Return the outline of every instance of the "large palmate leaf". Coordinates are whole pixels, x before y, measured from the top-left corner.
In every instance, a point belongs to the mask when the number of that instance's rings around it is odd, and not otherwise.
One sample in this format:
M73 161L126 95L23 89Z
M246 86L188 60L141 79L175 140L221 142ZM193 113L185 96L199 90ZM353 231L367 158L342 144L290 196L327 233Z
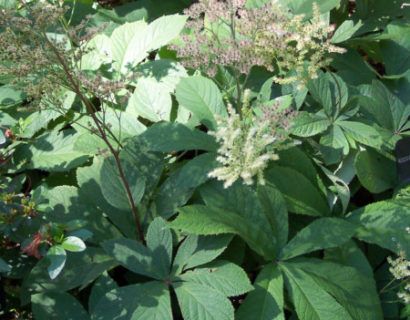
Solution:
M192 234L186 237L186 238L179 247L173 262L173 274L176 275L187 269L202 265L211 261L221 254L226 249L233 236L224 234L223 235L205 236L199 236Z
M285 317L283 309L284 305L283 288L283 276L277 265L271 263L266 265L258 275L254 283L255 290L251 291L247 296L236 313L236 318L239 320L246 320L251 317L254 320L284 320Z
M409 225L410 207L409 201L391 200L387 200L385 201L377 202L356 210L347 216L348 221L362 227L357 230L357 237L364 241L377 244L381 247L388 249L399 254L403 249L409 257L410 253L410 249L408 245L410 242L410 236L406 230Z
M32 296L32 308L35 319L66 320L86 320L90 319L88 314L78 300L77 300L71 295L67 293L63 292L51 291L40 293Z
M284 272L286 285L300 320L322 320L326 319L343 320L353 320L353 319L342 305L340 305L338 301L324 289L319 286L311 276L301 269L288 262L287 264L281 264L281 268Z
M113 67L119 72L123 74L128 74L135 65L147 56L148 52L159 48L165 45L177 36L182 29L186 21L186 17L181 15L172 15L159 18L148 25L143 21L139 21L131 23L126 23L115 29L110 38L112 43L111 50L114 63Z
M123 266L128 269L138 274L157 279L161 279L167 276L161 267L153 264L153 255L151 250L135 240L124 238L120 238L118 239L108 240L102 243L102 246L106 252Z
M91 320L167 320L172 319L170 296L167 284L153 281L141 284L131 285L114 289L102 296L91 315Z
M381 126L393 132L399 132L402 127L405 123L410 115L410 109L399 99L393 94L379 81L373 81L372 85L361 86L360 91L362 95L359 99L362 112L369 118L377 122Z
M59 132L55 130L55 131L48 132L38 137L34 143L30 144L24 145L17 149L14 155L16 163L21 169L42 169L48 171L55 171L59 172L63 171L67 171L81 165L88 160L88 155L74 150L74 143L78 136L74 130L66 130Z
M163 182L153 197L153 202L150 209L151 209L154 215L158 215L167 218L174 214L178 208L185 204L192 195L196 187L204 183L209 179L208 174L211 171L217 166L216 157L215 153L206 153L201 155L200 155L189 161L180 169L175 172Z
M216 114L222 116L226 116L227 114L225 106L223 102L221 93L215 83L211 80L201 76L191 76L193 77L182 78L176 88L176 96L178 101L181 106L188 110L201 121L201 123L211 129L216 129L216 122L214 116Z
M259 194L263 197L259 200L257 192L251 187L242 184L238 182L233 185L228 189L223 188L222 182L212 181L202 186L199 190L200 194L206 205L210 207L218 207L237 214L245 218L246 221L254 221L251 223L261 231L259 232L267 235L271 243L276 243L276 234L275 219L283 220L283 216L287 214L283 211L284 202L280 195L271 188L266 192L272 192L267 199L262 195L263 191ZM271 210L279 210L277 213ZM277 201L273 205L272 201Z
M291 277L294 277L301 271L322 289L329 293L343 308L342 314L349 314L343 319L366 320L381 320L383 317L380 302L373 277L365 275L352 267L339 265L339 264L317 259L300 259L300 260L285 264L285 272L287 276L289 271L295 274ZM327 305L322 302L322 306ZM331 318L336 320L336 317Z
M234 320L234 310L230 301L220 292L207 286L190 282L179 282L174 284L174 287L183 316L185 320Z
M254 289L252 285L251 285L247 275L242 268L228 261L219 260L187 272L181 275L179 278L192 283L197 283L215 289L227 297L238 296Z
M95 282L92 287L89 297L88 304L88 309L91 314L96 310L96 307L100 299L108 292L114 289L118 288L118 286L114 280L109 276L107 272L104 272Z
M341 110L345 105L348 99L348 88L344 82L341 78L334 74L328 73L324 73L320 72L318 78L309 80L307 87L309 91L314 99L322 105L325 111L328 116L334 118Z
M321 114L313 114L305 112L301 112L294 120L291 129L291 133L297 136L304 137L309 137L325 131L331 124L329 120L325 115Z
M322 218L316 220L296 234L296 235L283 249L280 256L280 260L285 260L320 249L336 247L345 243L354 235L356 229L355 225L338 218Z
M293 169L288 167L275 166L265 172L266 181L273 184L282 194L286 202L287 208L291 211L296 213L317 216L325 216L330 214L330 210L328 205L322 194L305 176Z
M277 251L275 240L270 233L265 233L254 223L255 221L236 213L219 208L200 205L192 205L181 208L178 217L171 223L171 227L190 233L201 235L213 235L230 233L239 235L247 242L252 249L268 259L275 259Z

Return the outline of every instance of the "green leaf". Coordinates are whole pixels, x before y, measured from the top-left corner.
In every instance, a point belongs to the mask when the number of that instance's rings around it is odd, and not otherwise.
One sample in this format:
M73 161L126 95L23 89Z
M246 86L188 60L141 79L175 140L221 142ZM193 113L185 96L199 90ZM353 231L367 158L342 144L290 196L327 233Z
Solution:
M317 259L301 259L298 261L290 263L286 263L286 269L291 265L293 270L299 270L306 274L310 278L318 285L336 299L339 304L343 306L344 311L340 314L349 313L348 317L341 319L374 320L383 320L383 314L381 308L380 301L373 276L369 277L358 271L355 268ZM326 305L323 301L322 306ZM336 319L334 316L330 319Z
M142 73L144 79L149 79L158 83L169 92L174 92L176 86L180 80L180 79L188 76L187 72L181 64L175 61L167 59L161 59L159 60L149 61L145 63L138 66L135 72Z
M200 267L185 273L178 278L188 282L200 284L216 290L223 294L225 296L230 297L239 296L254 289L250 282L247 275L242 268L230 262L222 260L218 260L203 267Z
M340 0L299 0L295 1L287 0L281 0L281 2L285 3L291 10L293 14L303 14L307 17L311 17L313 13L313 4L314 2L318 5L320 13L324 14L325 13L331 10L337 6L340 2Z
M113 206L117 208L126 210L131 208L130 200L128 196L128 192L125 187L115 160L113 156L105 159L101 169L101 180L105 182L101 184L101 189L105 199ZM135 205L142 199L145 189L145 180L134 167L134 163L124 160L121 163L124 176L128 184L129 190L130 191Z
M410 61L409 57L410 45L410 28L408 24L397 20L389 24L386 28L384 32L392 38L388 40L384 40L380 42L380 48L382 55L384 59L386 70L387 75L401 75L405 72L410 69Z
M358 229L356 237L361 240L379 245L379 246L390 250L398 254L404 249L408 256L410 256L410 247L406 244L410 243L410 236L406 230L409 225L410 206L408 202L397 200L385 200L387 201L376 202L359 209L355 210L347 216L347 221L362 227Z
M363 26L363 22L360 20L356 22L352 20L345 20L337 29L334 34L331 40L331 43L340 43L345 41L351 38L356 32L358 30Z
M182 78L176 87L176 97L180 105L190 111L200 120L200 122L210 129L216 129L216 122L214 116L216 114L225 117L227 116L226 108L223 102L221 93L215 83L211 80L201 76L192 76L187 78Z
M115 266L115 261L105 254L103 250L98 248L88 247L86 250L80 253L68 253L65 267L57 278L53 280L50 279L47 269L49 263L49 259L41 259L31 271L29 275L24 281L22 287L22 303L27 303L30 294L52 290L63 291L67 291L80 286L85 287L105 271Z
M153 122L164 121L169 121L171 113L172 103L170 94L165 89L162 85L153 80L143 78L138 80L135 90L129 99L126 111L136 116L140 116Z
M356 228L355 225L338 218L322 218L314 221L306 227L301 230L287 245L282 251L280 257L281 260L285 260L304 254L312 252L317 250L340 246L348 241L355 233Z
M153 259L152 263L156 265L158 269L161 269L162 274L169 274L170 272L172 256L172 244L173 244L171 231L170 230L163 219L158 217L153 220L149 226L146 237L147 247L152 251Z
M148 128L145 132L140 135L140 137L147 145L151 151L168 152L188 150L197 150L216 151L219 146L213 137L203 132L196 129L192 129L180 123L158 123Z
M347 266L353 267L360 272L369 278L373 277L373 269L370 264L366 256L363 252L353 240L349 240L349 241L342 245L336 248L332 248L325 250L325 260Z
M294 305L299 319L304 320L322 320L326 319L339 320L353 320L353 319L342 305L331 295L317 284L315 280L306 272L291 263L281 263L280 266L284 273L285 277L285 282Z
M114 62L114 68L122 74L128 74L134 66L148 55L148 52L159 48L165 45L177 36L184 26L187 17L180 15L171 15L159 18L147 26L144 21L139 21L131 23L126 23L115 29L111 36L112 47L111 48Z
M50 247L48 251L47 252L47 258L49 259L50 263L50 264L47 269L50 279L54 280L61 272L63 269L65 265L66 261L66 252L62 246L58 245L53 245L55 246Z
M9 107L14 106L23 102L26 97L26 94L22 91L11 85L2 85L4 86L0 86L0 109L2 109L5 107Z
M66 320L86 320L90 318L79 301L69 294L64 292L49 291L44 293L34 294L31 299L32 303L32 308L35 319Z
M257 192L258 198L260 202L264 212L269 221L271 230L274 236L277 240L279 249L283 248L286 244L288 239L288 214L285 201L282 196L280 192L275 188L269 185L264 186L258 186Z
M372 149L368 149L357 153L354 163L354 167L357 175L362 185L372 193L379 193L392 188L397 185L397 172L395 160L386 157L382 154Z
M71 186L59 186L49 190L44 190L41 187L37 190L41 195L50 202L45 210L49 211L47 215L48 221L68 226L70 224L75 220L81 221L81 227L86 229L92 232L91 242L97 243L108 238L112 238L119 235L118 230L101 215L101 211L92 203L88 197L88 194L84 194L84 189ZM96 189L92 190L94 197L96 194ZM77 225L74 229L78 227Z
M281 272L276 264L272 263L266 265L258 275L254 283L255 289L248 294L236 313L237 320L248 320L250 316L254 320L285 320L284 309L283 282L283 277Z
M11 269L10 265L7 264L4 260L0 258L0 272L7 272L11 271Z
M68 171L83 164L84 162L88 160L88 155L74 150L74 143L78 136L74 130L65 130L61 132L55 131L48 132L38 137L34 143L28 145L24 145L16 150L14 155L16 163L20 166L21 169L40 169L53 172L57 172Z
M171 227L190 233L202 235L213 235L230 233L239 235L249 244L251 248L267 259L275 259L277 250L274 240L271 235L265 233L251 220L233 212L218 208L199 205L192 205L181 208L177 217L174 221L170 223Z
M319 190L303 175L293 169L286 167L275 166L265 172L265 179L270 183L274 184L281 193L286 201L287 209L292 212L314 216L325 216L331 214L328 205Z
M151 281L145 283L126 286L114 289L105 294L100 300L91 316L91 320L168 320L172 319L172 315L170 297L169 291L166 283L162 282Z
M371 83L372 81L376 77L372 70L366 63L362 57L357 51L353 49L348 49L346 53L340 54L335 54L331 65L337 70L338 70L337 74L345 81L350 84L355 86L366 83Z
M92 287L91 290L89 297L88 304L88 309L90 313L91 314L95 313L96 309L96 307L101 298L108 292L114 289L118 289L118 286L114 280L109 276L107 272L104 272L95 282Z
M358 99L361 106L361 110L365 115L368 118L377 122L382 127L388 129L392 132L399 132L401 128L406 122L410 114L410 110L398 97L394 95L380 82L375 80L371 86L361 86L360 91L363 95Z
M332 125L324 135L320 139L320 149L326 164L333 164L341 161L341 159L349 153L349 145L348 141L341 128L337 125Z
M186 163L182 168L178 175L177 183L177 187L190 188L195 188L209 180L208 173L218 166L219 164L216 160L216 154L211 152L197 156L191 160Z
M309 91L314 99L322 105L328 117L335 118L345 105L348 99L348 89L346 85L342 79L335 74L330 73L326 73L320 72L318 78L310 80L307 85Z
M80 252L85 250L86 249L86 245L85 244L80 238L73 236L69 236L65 238L61 244L61 247L68 251L75 252Z
M225 250L232 239L232 235L227 235L199 236L191 234L187 236L179 247L173 262L173 269L172 274L177 275L183 271L210 262L220 255Z
M338 125L340 125L346 133L348 133L353 139L362 144L377 148L381 146L382 142L382 139L380 134L377 130L370 126L360 122L356 121L337 121Z
M102 247L107 253L118 261L124 267L138 274L145 275L145 276L161 280L167 277L170 272L166 273L161 268L153 263L153 253L151 250L135 240L124 238L108 240L102 243Z
M180 169L175 172L163 182L156 194L154 196L154 200L151 209L155 215L158 215L167 218L174 214L178 208L186 203L192 195L196 187L209 180L208 173L217 165L215 153L205 153L190 160Z
M294 120L290 132L294 135L302 137L309 137L325 131L329 127L330 123L328 118L321 115L313 114L305 112L301 112Z
M275 222L272 221L272 212L270 212L270 206L267 202L262 205L257 193L253 188L242 184L238 182L233 185L228 189L224 189L222 182L212 181L200 187L199 191L202 198L206 205L213 208L218 207L239 215L243 217L248 221L252 221L253 226L259 229L261 233L266 235L270 239L270 243L277 243L271 224ZM281 208L282 203L278 197L277 209ZM271 252L271 256L277 253ZM279 212L283 215L283 210Z
M87 209L94 208L101 218L101 212L107 215L116 227L118 227L121 232L128 237L133 238L137 238L138 236L134 218L133 217L129 210L121 210L111 205L105 198L101 190L101 187L104 182L101 176L101 171L105 158L103 157L95 157L91 166L80 168L77 171L77 179L79 186L79 190L81 198L84 199L84 203L87 204ZM99 242L108 239L113 238L113 236L107 236L99 240ZM93 222L96 223L102 219L96 217ZM140 155L149 155L149 153L140 153ZM135 171L141 167L134 167ZM153 160L147 163L155 163ZM149 178L147 181L151 181ZM151 171L155 172L156 170Z
M303 175L308 178L311 183L315 185L318 184L319 177L315 168L310 158L301 148L297 147L293 147L291 148L279 151L278 155L280 159L275 162L281 166L290 167Z
M174 284L174 287L182 313L183 318L186 320L234 320L234 310L230 301L222 294L218 291L199 284L188 282L179 282Z

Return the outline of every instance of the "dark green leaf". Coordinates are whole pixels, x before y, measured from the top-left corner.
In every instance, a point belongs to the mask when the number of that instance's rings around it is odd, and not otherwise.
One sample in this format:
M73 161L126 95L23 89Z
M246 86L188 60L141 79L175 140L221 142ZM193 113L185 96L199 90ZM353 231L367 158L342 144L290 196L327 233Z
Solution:
M218 291L203 285L189 282L180 282L175 283L174 287L183 316L185 320L234 320L234 310L230 301L222 294Z
M286 167L275 166L265 172L265 177L268 182L274 184L281 193L283 194L288 210L296 213L317 216L324 216L329 215L330 211L326 201L319 190L305 177L301 174L293 169Z
M223 235L207 236L199 236L190 234L186 238L179 247L173 262L173 274L176 275L180 273L184 270L192 268L210 262L220 255L226 249L233 236L224 234Z
M178 278L188 282L195 283L209 287L218 291L225 296L230 297L238 296L254 289L243 269L233 263L221 260L219 260L202 267L200 267L185 273Z
M118 261L124 267L138 274L145 275L145 276L161 280L168 276L169 270L166 274L163 269L153 263L153 254L151 250L140 243L131 239L122 238L118 239L108 240L102 243L102 246L107 253Z
M410 243L410 236L406 230L409 225L410 207L409 201L391 200L377 202L356 210L349 214L347 218L348 221L362 227L357 231L357 237L364 241L377 244L381 247L388 249L399 254L401 250L405 250L407 252L407 256L410 256L410 247L406 244Z
M109 276L107 272L104 272L95 282L92 287L89 298L88 303L88 309L91 314L92 314L96 311L96 307L99 301L103 298L106 293L114 289L118 289L118 286L114 280Z
M355 170L358 177L363 186L371 192L378 193L385 191L392 188L397 185L397 173L396 164L392 157L388 158L373 149L369 149L357 153L354 164Z
M126 286L114 289L108 292L101 298L96 306L94 311L91 316L91 320L168 320L172 319L171 305L168 287L165 283L151 281L146 283Z
M54 320L86 320L90 319L89 316L82 306L79 301L69 294L64 292L50 291L47 292L36 294L32 296L32 308L35 320L40 320L45 319Z
M153 220L149 226L146 237L147 247L152 251L153 259L152 263L159 269L160 269L162 274L167 275L170 273L171 266L172 252L172 244L173 244L171 232L163 219L158 217Z
M328 118L321 115L312 114L305 112L301 112L294 120L293 124L291 128L291 133L297 136L304 137L309 137L325 131L329 127L330 123Z
M322 218L314 221L309 225L300 231L287 245L282 251L280 257L281 260L285 260L314 251L327 248L336 247L345 243L354 235L356 229L355 225L338 218Z
M239 308L236 314L236 318L239 320L248 320L250 317L254 320L284 320L285 316L283 310L284 306L283 287L283 277L281 272L276 264L272 263L266 265L258 275L254 283L255 290L251 291L246 297L244 301Z
M131 205L126 188L123 181L123 178L126 180L135 205L142 199L145 189L145 179L141 176L137 170L134 170L134 163L125 160L121 162L123 177L122 177L116 162L113 156L105 159L101 169L101 180L105 182L101 184L102 193L107 201L113 206L120 209L127 210L131 210Z
M217 151L218 145L213 137L201 131L195 129L191 129L182 124L176 123L158 123L148 128L140 137L152 151L167 152L190 150L198 150Z
M261 255L268 259L275 259L277 250L274 238L269 234L262 232L255 222L236 213L228 211L223 209L198 205L192 205L181 208L177 219L170 223L173 228L177 228L189 233L204 235L213 235L230 233L239 235L248 243L250 247Z

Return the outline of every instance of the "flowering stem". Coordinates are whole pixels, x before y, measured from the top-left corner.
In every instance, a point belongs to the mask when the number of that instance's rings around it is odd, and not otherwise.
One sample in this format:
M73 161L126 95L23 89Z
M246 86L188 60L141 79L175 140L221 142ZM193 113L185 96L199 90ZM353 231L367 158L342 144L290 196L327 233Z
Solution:
M42 34L45 40L50 47L54 53L57 59L61 65L71 85L73 90L80 98L86 107L88 112L92 118L96 126L101 138L105 143L114 157L117 166L119 171L120 177L126 190L126 193L130 203L132 212L136 223L140 240L145 246L145 241L143 232L130 188L126 178L119 158L119 154L114 148L110 142L106 134L104 129L101 127L100 122L96 116L92 105L90 102L81 91L79 84L76 82L71 74L67 65L63 58L61 56L57 49L48 38L46 34L45 30L42 30Z

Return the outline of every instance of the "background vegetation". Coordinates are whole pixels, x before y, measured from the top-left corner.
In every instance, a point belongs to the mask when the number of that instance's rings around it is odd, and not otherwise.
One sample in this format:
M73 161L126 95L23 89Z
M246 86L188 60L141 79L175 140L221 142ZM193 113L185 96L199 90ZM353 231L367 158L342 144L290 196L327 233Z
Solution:
M356 320L403 319L410 317L410 195L408 170L410 122L410 44L409 5L399 0L249 0L207 1L173 0L103 1L31 2L0 0L0 163L1 179L0 314L3 319L113 320L244 319Z

